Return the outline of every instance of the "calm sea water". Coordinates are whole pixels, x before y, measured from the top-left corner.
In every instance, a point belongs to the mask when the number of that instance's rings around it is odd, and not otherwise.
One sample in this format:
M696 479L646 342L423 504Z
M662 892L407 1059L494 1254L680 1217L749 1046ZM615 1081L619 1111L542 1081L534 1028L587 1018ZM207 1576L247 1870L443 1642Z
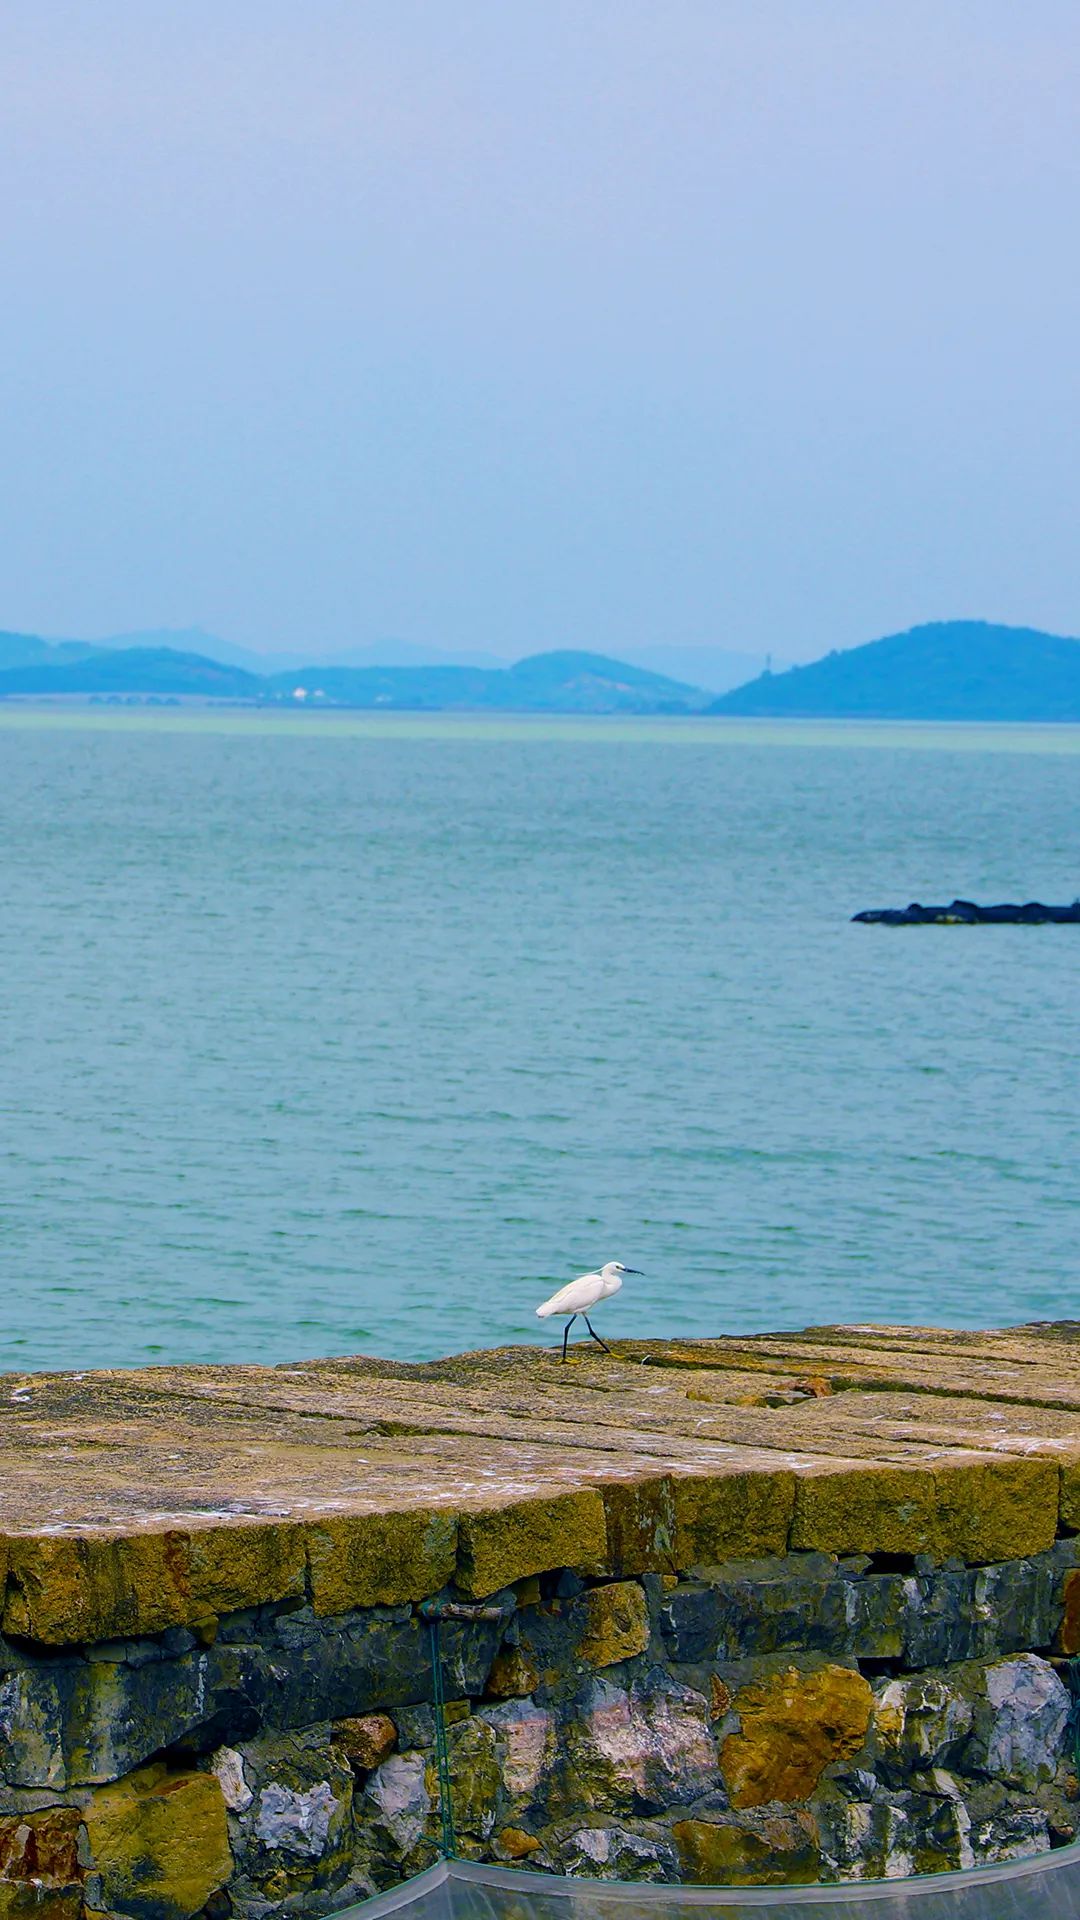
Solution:
M879 930L848 924L858 907L962 895L1071 899L1080 889L1080 731L767 727L727 723L546 723L163 714L0 714L0 977L3 981L0 1365L20 1368L367 1352L416 1357L507 1339L552 1340L531 1309L554 1285L611 1256L644 1269L597 1323L630 1334L708 1333L863 1319L987 1324L1080 1313L1076 1178L1080 1132L1080 928Z

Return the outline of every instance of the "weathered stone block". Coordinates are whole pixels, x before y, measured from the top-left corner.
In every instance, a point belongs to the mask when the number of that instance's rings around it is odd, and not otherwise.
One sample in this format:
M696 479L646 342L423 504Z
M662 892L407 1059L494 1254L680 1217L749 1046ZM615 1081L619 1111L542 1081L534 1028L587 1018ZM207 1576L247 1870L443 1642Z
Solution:
M601 1489L606 1518L607 1570L620 1577L651 1572L673 1571L675 1566L675 1482L668 1476L652 1476L638 1481L610 1483Z
M989 1819L979 1821L972 1826L971 1842L975 1864L992 1864L1026 1858L1048 1851L1051 1844L1047 1817L1039 1807L1023 1809L1008 1809Z
M873 1702L870 1685L856 1670L831 1665L807 1673L789 1668L739 1690L731 1704L740 1724L723 1742L719 1761L733 1807L743 1809L775 1801L791 1802L809 1799L827 1765L855 1755L865 1743Z
M542 1842L534 1835L514 1826L505 1826L495 1837L495 1847L496 1857L516 1861L524 1859L541 1850Z
M24 1536L11 1541L8 1591L3 1613L3 1632L51 1645L98 1641L128 1634L151 1633L188 1622L193 1612L185 1535L174 1531L143 1531L116 1535Z
M974 1723L973 1689L978 1680L964 1667L945 1674L930 1674L886 1681L876 1687L873 1714L878 1767L886 1781L901 1786L913 1772L950 1766L963 1747Z
M1073 1657L1080 1652L1080 1568L1067 1569L1063 1577L1061 1592L1061 1614L1056 1643L1057 1651L1064 1656ZM1030 1644L1036 1647L1045 1643L1034 1639Z
M1053 1547L1057 1528L1060 1480L1057 1462L1049 1459L1007 1457L934 1468L938 1505L938 1552L943 1558L953 1552L971 1564L1003 1562L1046 1551Z
M784 1552L794 1511L795 1475L787 1470L771 1469L758 1472L741 1472L680 1478L675 1485L675 1566L680 1569L732 1559L747 1559Z
M84 1920L84 1887L81 1881L69 1885L39 1880L6 1882L0 1879L0 1920Z
M491 1697L499 1699L527 1696L536 1688L540 1675L536 1664L521 1646L505 1646L495 1657L488 1678L486 1690Z
M977 1564L1008 1560L1048 1550L1054 1542L1057 1515L1058 1469L1052 1461L1004 1456L990 1460L914 1468L866 1464L812 1469L799 1474L790 1545L842 1553L931 1554L940 1559L953 1555Z
M1080 1458L1063 1461L1060 1472L1059 1513L1062 1529L1074 1534L1080 1534Z
M1031 1791L1054 1775L1061 1754L1070 1710L1069 1693L1050 1665L1035 1655L1027 1654L989 1666L983 1676L983 1693L976 1703L974 1732L965 1757L965 1770L979 1769L993 1778Z
M71 1713L72 1700L81 1669L73 1663L57 1661L46 1666L26 1666L6 1675L0 1684L0 1771L11 1786L64 1788L67 1784L65 1733Z
M358 1515L325 1515L308 1527L307 1550L312 1599L316 1615L338 1615L354 1608L417 1601L438 1592L453 1576L457 1549L457 1520L451 1511L420 1509Z
M525 1700L507 1702L498 1707L483 1709L478 1717L487 1723L495 1738L495 1750L503 1794L518 1818L530 1813L542 1799L554 1765L556 1750L556 1722L552 1712Z
M709 1704L701 1694L676 1682L661 1669L654 1669L641 1684L627 1691L598 1678L585 1689L565 1733L569 1777L566 1788L571 1802L597 1812L656 1811L695 1800L721 1784L716 1748L709 1727Z
M206 1624L219 1612L280 1599L303 1592L305 1556L304 1528L296 1523L241 1522L194 1529L132 1530L125 1533L19 1537L10 1542L10 1582L3 1614L3 1632L49 1645L101 1642L128 1635L144 1635L177 1626Z
M433 1796L429 1790L427 1761L422 1753L403 1753L392 1756L372 1773L356 1809L357 1824L362 1829L371 1829L377 1837L387 1844L396 1858L403 1859L411 1855L425 1835L428 1820L433 1808Z
M263 1732L237 1749L248 1796L238 1795L229 1817L237 1868L230 1891L239 1911L252 1916L265 1912L267 1902L276 1907L326 1906L327 1892L347 1885L354 1870L353 1773L326 1724L295 1733Z
M495 1731L487 1720L474 1716L452 1731L450 1743L451 1800L457 1833L485 1840L494 1832L496 1818L496 1804L502 1782L497 1756Z
M594 1587L582 1596L575 1609L585 1625L577 1648L581 1657L597 1667L606 1667L644 1653L648 1648L650 1633L646 1598L642 1587L633 1580Z
M389 1756L397 1742L397 1730L392 1719L386 1713L371 1713L336 1721L333 1730L334 1742L346 1755L355 1770L371 1770Z
M838 1566L834 1555L806 1553L742 1564L695 1569L704 1586L681 1585L660 1604L661 1625L672 1657L679 1661L735 1660L785 1651L851 1653L860 1658L897 1658L904 1648L905 1586L898 1575L862 1574Z
M99 1875L106 1906L140 1920L186 1920L205 1906L210 1896L229 1882L233 1866L229 1845L224 1802L218 1780L210 1773L170 1773L161 1765L144 1768L123 1780L95 1791L84 1811L92 1869Z
M279 1658L270 1647L264 1713L267 1725L282 1729L297 1729L317 1721L344 1719L368 1712L430 1702L434 1691L428 1628L416 1616L391 1617L360 1613L327 1623L308 1622L313 1630L290 1633ZM482 1693L501 1634L498 1622L446 1622L440 1631L446 1692L471 1697Z
M901 1878L915 1872L915 1836L906 1810L887 1801L847 1800L838 1795L830 1796L815 1808L824 1877L841 1882ZM962 1865L958 1844L956 1865Z
M211 1756L210 1769L218 1779L226 1807L231 1812L242 1813L251 1805L254 1797L252 1790L248 1783L242 1754L227 1746L222 1746Z
M265 1659L255 1648L216 1646L178 1658L140 1665L91 1661L77 1671L63 1727L68 1783L104 1783L131 1771L160 1750L201 1734L204 1746L223 1738L251 1733L259 1722L270 1682Z
M696 1587L680 1585L665 1596L660 1608L661 1629L668 1655L677 1662L694 1664L720 1657L728 1651L731 1636L727 1631L728 1617L720 1596L712 1587Z
M255 1837L266 1850L280 1850L304 1860L321 1860L328 1849L332 1819L340 1806L328 1781L320 1781L303 1791L290 1788L278 1782L271 1782L259 1793L254 1826Z
M796 1885L813 1883L819 1876L820 1861L817 1827L809 1810L778 1807L711 1817L680 1819L673 1824L672 1832L678 1851L683 1878L694 1885Z
M621 1882L666 1883L678 1878L678 1856L668 1836L658 1829L647 1832L633 1830L622 1825L608 1824L603 1826L578 1826L562 1833L550 1850L560 1873L567 1876L617 1880Z
M483 1599L531 1574L568 1566L604 1566L606 1551L606 1531L603 1502L599 1493L589 1489L463 1513L459 1525L456 1583L467 1593Z
M57 1882L64 1886L80 1879L78 1856L78 1835L82 1816L77 1808L60 1806L34 1813L0 1818L0 1881L36 1880Z
M946 1666L975 1659L1049 1646L1060 1614L1055 1592L1059 1571L1050 1555L969 1569L952 1566L914 1574L904 1580L904 1664L913 1669Z
M194 1602L216 1615L304 1594L308 1531L303 1523L282 1520L258 1521L245 1519L226 1525L192 1529L188 1539L189 1579Z

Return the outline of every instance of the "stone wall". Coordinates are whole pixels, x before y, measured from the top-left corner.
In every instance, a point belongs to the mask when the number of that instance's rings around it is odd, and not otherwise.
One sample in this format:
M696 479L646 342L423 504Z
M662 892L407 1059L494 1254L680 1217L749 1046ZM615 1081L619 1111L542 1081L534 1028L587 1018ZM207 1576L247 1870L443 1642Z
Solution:
M1080 1544L1064 1538L1051 1549L990 1565L904 1554L845 1557L818 1550L617 1579L563 1569L522 1578L487 1601L497 1616L442 1624L454 1820L461 1854L558 1872L668 1881L771 1883L892 1876L1017 1857L1072 1840L1079 1821L1067 1659L1080 1645ZM310 1591L296 1590L270 1604L130 1638L54 1648L16 1628L34 1621L10 1609L0 1657L0 1915L41 1912L52 1920L116 1913L148 1920L329 1913L432 1863L440 1836L429 1632L414 1603L315 1610Z

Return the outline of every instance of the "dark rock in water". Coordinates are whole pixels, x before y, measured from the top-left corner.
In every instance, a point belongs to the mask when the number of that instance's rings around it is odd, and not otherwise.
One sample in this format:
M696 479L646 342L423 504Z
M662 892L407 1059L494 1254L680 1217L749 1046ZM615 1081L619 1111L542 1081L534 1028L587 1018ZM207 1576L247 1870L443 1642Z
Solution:
M947 906L924 906L916 902L903 909L866 910L852 916L855 922L896 926L919 925L955 925L1008 924L1013 925L1080 924L1080 900L1074 900L1071 905L1059 906L1033 902L982 907L971 901L957 899Z

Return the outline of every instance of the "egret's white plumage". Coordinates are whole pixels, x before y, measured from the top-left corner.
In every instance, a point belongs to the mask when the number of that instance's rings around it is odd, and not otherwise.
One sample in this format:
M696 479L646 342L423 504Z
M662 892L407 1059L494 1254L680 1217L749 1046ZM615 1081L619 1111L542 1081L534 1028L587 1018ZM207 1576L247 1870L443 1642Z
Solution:
M590 1334L602 1347L605 1343L595 1334L588 1319L588 1310L620 1290L624 1274L636 1274L638 1270L631 1269L618 1262L608 1262L599 1270L584 1274L569 1283L536 1309L537 1318L566 1317L567 1323L563 1339L563 1357L565 1361L567 1340L572 1322L580 1314L584 1318Z

